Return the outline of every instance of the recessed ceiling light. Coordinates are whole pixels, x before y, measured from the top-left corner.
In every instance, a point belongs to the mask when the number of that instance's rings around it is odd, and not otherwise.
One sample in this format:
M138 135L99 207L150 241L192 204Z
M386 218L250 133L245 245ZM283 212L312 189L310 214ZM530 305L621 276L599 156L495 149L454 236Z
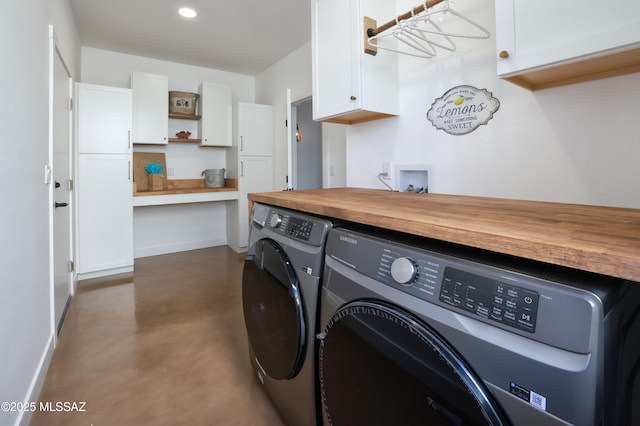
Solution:
M183 7L178 10L178 13L182 16L186 18L194 18L197 16L197 12L194 10L190 8Z

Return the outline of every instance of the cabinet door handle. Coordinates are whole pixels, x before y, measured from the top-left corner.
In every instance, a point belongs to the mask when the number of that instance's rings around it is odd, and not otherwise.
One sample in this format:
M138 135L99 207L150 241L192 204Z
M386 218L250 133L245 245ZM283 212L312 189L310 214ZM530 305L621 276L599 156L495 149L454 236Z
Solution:
M131 149L131 130L128 130L128 149Z
M128 180L131 180L131 161L128 161Z
M243 137L241 134L240 139L240 151L243 151Z
M352 96L354 95L350 96L350 100L353 101L355 101L357 99L356 96Z
M505 59L509 57L509 52L505 50L503 50L499 52L499 57L503 59Z
M241 171L240 176L243 177L244 175L244 163L242 160L240 163L241 167Z

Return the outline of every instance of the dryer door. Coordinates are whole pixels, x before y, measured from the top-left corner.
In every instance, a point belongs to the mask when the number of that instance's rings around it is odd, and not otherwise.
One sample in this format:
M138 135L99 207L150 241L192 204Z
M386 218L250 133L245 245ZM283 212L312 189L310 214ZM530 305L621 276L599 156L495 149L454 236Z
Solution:
M325 420L331 425L380 424L419 425L502 425L508 423L482 382L470 369L456 352L430 327L397 307L376 301L355 301L339 309L328 323L321 341L319 359L320 378Z
M250 345L257 360L267 375L275 379L288 379L294 377L300 369L306 351L305 320L298 279L285 251L277 242L269 239L261 239L253 246L245 262L242 283L242 296L244 317Z

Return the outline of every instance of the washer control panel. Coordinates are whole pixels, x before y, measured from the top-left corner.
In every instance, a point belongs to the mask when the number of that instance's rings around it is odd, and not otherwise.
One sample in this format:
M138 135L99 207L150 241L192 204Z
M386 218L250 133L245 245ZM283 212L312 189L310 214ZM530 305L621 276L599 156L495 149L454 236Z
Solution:
M462 309L475 315L518 328L531 333L535 332L539 298L538 292L498 281L451 267L446 266L439 295L439 301Z
M280 235L286 236L309 244L319 246L323 244L326 237L326 234L331 227L331 223L327 220L306 215L305 214L269 206L257 203L254 203L252 217L252 221L265 229L268 229Z

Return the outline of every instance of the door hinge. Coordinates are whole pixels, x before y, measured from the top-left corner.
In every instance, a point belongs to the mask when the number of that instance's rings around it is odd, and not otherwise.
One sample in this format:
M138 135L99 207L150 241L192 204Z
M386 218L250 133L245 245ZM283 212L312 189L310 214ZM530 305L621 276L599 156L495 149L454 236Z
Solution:
M74 181L72 180L68 180L68 190L71 191L74 189Z
M68 264L68 271L70 272L74 272L75 267L74 262L75 261L69 261Z
M73 109L74 103L72 98L69 98L68 101L68 106L67 104L68 110L72 111Z

